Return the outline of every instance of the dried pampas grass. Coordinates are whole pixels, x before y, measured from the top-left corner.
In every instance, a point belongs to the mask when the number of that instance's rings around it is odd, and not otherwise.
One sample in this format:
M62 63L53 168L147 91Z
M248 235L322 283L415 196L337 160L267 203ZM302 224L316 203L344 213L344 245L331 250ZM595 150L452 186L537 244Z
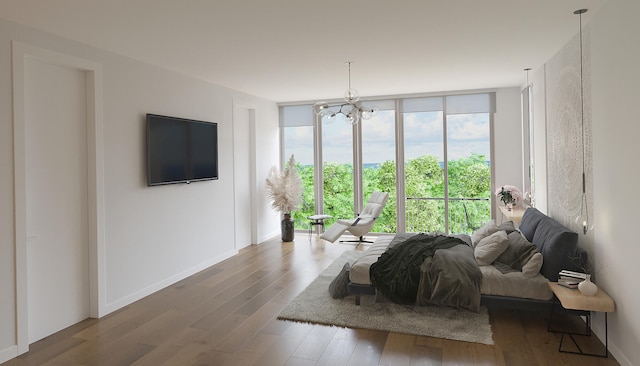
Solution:
M271 168L268 178L266 180L266 193L267 197L271 202L273 208L281 213L288 214L292 211L301 207L302 203L302 196L303 192L302 181L298 173L295 163L294 155L292 155L284 172L279 172L276 166Z

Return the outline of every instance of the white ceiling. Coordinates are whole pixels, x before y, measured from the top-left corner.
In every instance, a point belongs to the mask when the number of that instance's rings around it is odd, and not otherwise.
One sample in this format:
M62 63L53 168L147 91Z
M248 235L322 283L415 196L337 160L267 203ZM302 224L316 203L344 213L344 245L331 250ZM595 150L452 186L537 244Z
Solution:
M606 0L311 0L0 0L0 18L23 24L199 78L276 102L341 98L348 85L347 61L353 61L351 77L352 85L363 97L516 86L524 84L527 66L536 70L579 32L579 17L572 12L583 7L590 10L582 16L585 25Z

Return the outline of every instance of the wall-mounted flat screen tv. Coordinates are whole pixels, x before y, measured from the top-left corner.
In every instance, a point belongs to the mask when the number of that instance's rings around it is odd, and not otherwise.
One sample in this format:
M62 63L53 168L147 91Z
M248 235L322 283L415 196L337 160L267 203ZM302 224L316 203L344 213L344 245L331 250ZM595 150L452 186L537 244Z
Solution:
M217 123L151 114L146 114L147 136L147 182L149 186L210 180L218 179L218 154Z

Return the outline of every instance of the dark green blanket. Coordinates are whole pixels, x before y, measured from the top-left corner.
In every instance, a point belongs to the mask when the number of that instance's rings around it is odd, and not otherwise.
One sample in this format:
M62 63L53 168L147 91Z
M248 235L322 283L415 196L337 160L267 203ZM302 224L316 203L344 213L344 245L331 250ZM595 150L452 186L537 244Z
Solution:
M481 274L473 255L473 250L469 245L459 238L451 236L422 234L414 235L390 248L370 267L370 274L371 280L377 290L390 300L397 303L423 305L432 304L445 305L474 310L479 310Z

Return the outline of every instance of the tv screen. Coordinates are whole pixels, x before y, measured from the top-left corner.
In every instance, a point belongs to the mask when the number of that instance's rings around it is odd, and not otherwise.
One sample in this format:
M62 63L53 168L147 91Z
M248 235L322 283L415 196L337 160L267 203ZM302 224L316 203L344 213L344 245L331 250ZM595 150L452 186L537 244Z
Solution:
M147 134L147 184L150 186L177 183L189 183L194 181L213 180L218 178L217 123L208 122L150 114L146 114Z

